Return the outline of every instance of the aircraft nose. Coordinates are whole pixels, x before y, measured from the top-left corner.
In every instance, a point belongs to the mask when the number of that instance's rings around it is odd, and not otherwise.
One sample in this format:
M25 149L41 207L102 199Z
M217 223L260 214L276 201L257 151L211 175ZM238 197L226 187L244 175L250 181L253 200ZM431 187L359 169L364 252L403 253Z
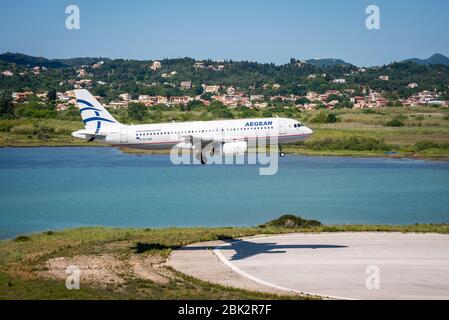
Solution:
M312 135L313 134L313 130L307 127L305 129L305 133L308 135Z

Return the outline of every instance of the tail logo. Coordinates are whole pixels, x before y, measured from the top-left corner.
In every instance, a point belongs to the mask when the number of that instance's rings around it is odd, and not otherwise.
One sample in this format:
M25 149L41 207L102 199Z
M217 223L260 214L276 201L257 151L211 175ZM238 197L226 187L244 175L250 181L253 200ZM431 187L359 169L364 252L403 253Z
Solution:
M116 123L115 121L103 118L100 115L101 110L96 108L89 102L85 100L80 99L76 99L77 103L85 105L87 107L80 108L81 115L82 113L86 111L94 111L96 117L92 117L86 118L83 115L83 120L84 124L86 124L92 121L97 121L97 124L95 133L99 133L99 132L101 128L101 122L103 121L112 123Z

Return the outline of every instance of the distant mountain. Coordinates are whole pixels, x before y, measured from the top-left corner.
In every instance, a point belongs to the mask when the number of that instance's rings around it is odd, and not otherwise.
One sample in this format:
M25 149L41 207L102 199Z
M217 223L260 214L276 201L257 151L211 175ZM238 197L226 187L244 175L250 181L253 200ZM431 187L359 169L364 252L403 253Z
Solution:
M414 58L405 60L402 62L413 62L422 65L432 65L436 64L445 65L449 65L449 58L442 54L435 54L430 57L431 58L425 59Z
M323 68L324 67L343 66L352 66L352 64L348 63L343 60L339 59L327 58L323 58L325 59L310 59L306 60L307 63L317 67Z
M0 54L0 60L9 63L14 63L17 65L29 66L33 67L38 66L56 68L60 68L65 66L64 64L58 61L53 61L43 57L37 57L29 56L24 54L7 52L7 53Z
M101 60L105 61L110 59L102 58L81 58L59 59L49 59L42 57L36 57L23 54L19 53L14 53L8 52L0 54L0 61L10 63L14 63L17 65L34 67L39 66L50 68L76 67L83 65L91 65Z

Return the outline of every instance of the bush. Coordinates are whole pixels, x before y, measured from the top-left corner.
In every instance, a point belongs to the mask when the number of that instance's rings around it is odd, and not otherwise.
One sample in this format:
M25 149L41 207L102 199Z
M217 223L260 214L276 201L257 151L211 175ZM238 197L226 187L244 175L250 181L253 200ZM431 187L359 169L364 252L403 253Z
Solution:
M301 228L318 227L322 225L320 221L314 220L307 220L297 216L293 215L284 215L279 218L268 222L262 227L270 227L293 228Z
M241 110L240 117L244 118L248 118L257 117L258 115L257 111L253 109L250 109L246 107Z
M327 115L326 119L326 123L336 123L338 120L336 116L333 114L331 113Z
M394 119L389 121L385 124L385 126L392 127L400 127L404 126L404 123L398 119Z
M320 112L320 113L310 120L310 122L315 123L326 123L326 121L327 117L325 112Z
M10 118L14 117L14 107L12 101L12 93L9 91L3 91L1 92L0 93L0 117Z
M385 144L383 140L378 139L370 137L356 136L350 136L352 137L334 138L329 137L325 138L313 139L308 141L304 143L305 147L314 150L318 151L327 150L343 150L366 151L372 151L376 150L387 151L392 149L390 145Z
M57 113L53 104L43 105L33 101L30 102L25 104L18 105L16 109L17 116L21 117L38 118L53 118L57 116Z
M327 114L326 112L322 111L311 120L312 123L335 123L339 120L338 119L335 115L331 113Z
M444 143L440 144L430 141L420 141L415 144L415 148L418 152L419 151L430 149L449 149L449 143Z
M4 121L0 121L0 132L9 132L14 126L13 122L6 120L2 120Z
M415 145L416 150L420 151L428 149L437 148L439 148L439 144L436 143L431 141L419 141L421 142L417 142Z
M28 135L30 136L35 135L39 139L45 140L50 138L52 133L55 131L53 127L45 125L38 125L24 124L22 125L18 125L13 127L10 131L11 133L15 134Z
M73 130L67 127L57 127L54 131L56 134L61 135L70 135L73 131Z
M140 103L130 103L128 106L127 110L127 114L129 118L133 120L142 121L148 114L148 110L146 106L144 104Z
M419 121L423 121L425 119L423 115L417 115L415 118L415 120Z
M15 238L14 241L19 242L26 242L32 240L27 236L19 236Z
M15 126L10 129L10 132L14 134L34 134L35 130L35 127L32 125L24 124L26 125L19 125Z
M262 113L262 117L268 117L266 118L273 117L273 111L270 109L267 108L263 110Z
M222 118L229 119L233 119L234 117L233 113L229 110L224 108L222 109L216 109L212 111L212 115L216 118Z

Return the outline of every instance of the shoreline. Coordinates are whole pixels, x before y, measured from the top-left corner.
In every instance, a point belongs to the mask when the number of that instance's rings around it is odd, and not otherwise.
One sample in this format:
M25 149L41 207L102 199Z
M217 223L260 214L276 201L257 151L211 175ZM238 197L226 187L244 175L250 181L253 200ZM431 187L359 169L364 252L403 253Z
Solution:
M425 156L406 154L399 153L390 155L371 153L363 153L357 154L357 151L348 150L346 154L345 151L339 152L318 152L310 151L300 152L296 150L291 150L288 146L283 148L287 155L292 155L310 157L337 157L360 158L368 158L401 159L435 162L449 162L449 155L445 156ZM131 149L124 147L114 146L99 144L94 145L76 144L65 144L57 145L53 144L49 145L17 145L14 144L10 145L0 145L0 149L11 148L11 149L20 148L115 148L126 154L145 155L169 155L170 151L168 150L147 150Z
M116 230L120 232L128 230L136 232L143 231L163 232L182 231L198 232L207 231L213 232L219 230L237 230L246 236L251 236L263 234L274 235L278 235L301 232L304 233L317 233L364 232L383 232L422 233L449 234L449 222L438 222L432 223L399 224L325 224L315 227L272 227L264 225L254 226L183 226L155 227L143 226L139 227L113 226L100 225L94 226L89 225L69 227L57 229L48 229L23 233L19 233L14 236L6 238L0 238L0 245L2 242L15 241L19 238L24 237L31 238L46 235L70 233L79 230Z

